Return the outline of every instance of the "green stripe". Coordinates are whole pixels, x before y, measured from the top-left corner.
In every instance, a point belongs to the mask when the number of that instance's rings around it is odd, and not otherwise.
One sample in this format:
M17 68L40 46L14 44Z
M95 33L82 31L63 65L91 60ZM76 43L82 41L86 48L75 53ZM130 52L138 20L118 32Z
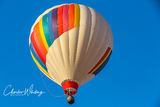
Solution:
M47 14L43 16L42 20L42 24L44 33L47 43L50 48L51 44L51 41L48 28L47 19Z

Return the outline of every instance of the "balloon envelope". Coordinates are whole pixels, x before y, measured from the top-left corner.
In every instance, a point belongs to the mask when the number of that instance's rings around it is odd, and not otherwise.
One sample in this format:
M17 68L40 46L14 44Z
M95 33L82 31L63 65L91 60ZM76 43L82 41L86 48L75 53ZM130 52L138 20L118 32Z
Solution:
M47 10L41 15L39 17L34 24L31 30L29 40L29 44L32 56L35 62L39 68L45 75L58 84L63 87L65 94L72 95L76 94L78 87L90 80L98 74L104 67L107 63L111 54L113 46L113 38L111 30L108 23L106 21L101 15L92 8L77 4L61 4L63 5L56 6Z

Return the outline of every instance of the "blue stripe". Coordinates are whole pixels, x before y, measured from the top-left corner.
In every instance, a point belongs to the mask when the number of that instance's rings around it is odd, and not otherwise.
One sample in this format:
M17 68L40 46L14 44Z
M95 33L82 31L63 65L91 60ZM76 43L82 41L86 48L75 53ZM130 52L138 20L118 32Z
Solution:
M111 51L108 57L104 62L93 74L96 75L103 69L108 62L111 55L112 51Z
M51 41L51 45L53 43L55 39L53 31L52 22L52 12L51 10L48 14L48 28Z
M32 53L35 58L43 68L47 71L47 69L45 65L39 57L34 48L31 42L30 44L30 49Z

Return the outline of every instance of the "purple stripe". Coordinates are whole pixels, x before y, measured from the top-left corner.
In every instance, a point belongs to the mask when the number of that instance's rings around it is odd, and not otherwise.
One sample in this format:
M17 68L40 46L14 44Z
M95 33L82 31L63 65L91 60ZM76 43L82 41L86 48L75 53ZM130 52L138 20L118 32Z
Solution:
M55 38L55 39L59 37L58 29L57 20L57 16L58 8L54 9L53 8L52 15L52 25Z
M49 33L51 40L51 45L53 43L55 39L53 30L52 21L52 9L48 14L48 27Z

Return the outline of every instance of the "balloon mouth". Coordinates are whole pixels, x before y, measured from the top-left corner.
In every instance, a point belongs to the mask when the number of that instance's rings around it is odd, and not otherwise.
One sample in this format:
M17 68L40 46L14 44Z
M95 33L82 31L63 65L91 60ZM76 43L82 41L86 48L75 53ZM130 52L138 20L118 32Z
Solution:
M76 94L79 87L79 84L73 81L65 81L62 85L64 92L66 95L75 95Z

